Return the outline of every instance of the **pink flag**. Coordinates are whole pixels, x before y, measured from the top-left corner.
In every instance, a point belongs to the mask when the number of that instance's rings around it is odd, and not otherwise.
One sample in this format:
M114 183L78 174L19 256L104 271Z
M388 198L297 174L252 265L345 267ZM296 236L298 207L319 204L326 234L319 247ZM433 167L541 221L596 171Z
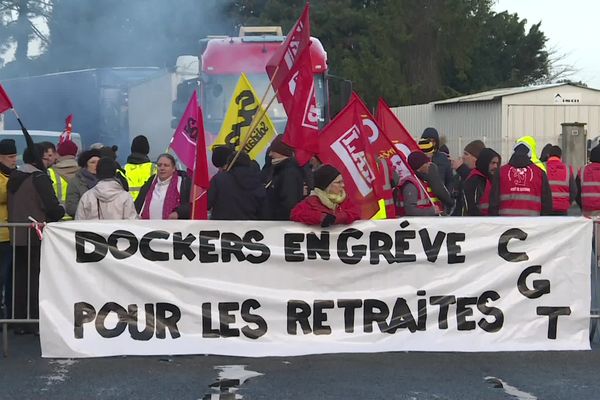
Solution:
M278 92L280 87L296 62L303 50L308 46L310 39L309 2L307 2L302 14L288 34L285 41L275 52L271 58L267 63L266 68L267 73L272 82L273 87L275 92Z
M14 108L12 103L10 99L4 89L2 85L0 83L0 113L2 113L6 111L7 110Z
M170 145L173 150L179 159L188 169L193 170L195 165L196 153L196 142L199 132L199 111L196 92L195 90L189 101L185 111L173 136Z

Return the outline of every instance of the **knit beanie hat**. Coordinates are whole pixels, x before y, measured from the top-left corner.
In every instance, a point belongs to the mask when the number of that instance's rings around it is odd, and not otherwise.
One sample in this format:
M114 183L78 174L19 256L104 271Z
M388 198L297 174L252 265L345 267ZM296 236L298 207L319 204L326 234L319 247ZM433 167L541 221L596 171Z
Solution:
M314 184L315 188L320 188L318 189L325 190L341 173L334 167L328 164L324 164L314 171Z
M548 157L559 157L559 159L562 155L562 151L560 147L556 145L554 145L547 151Z
M0 141L0 154L3 155L12 155L17 153L17 151L16 144L14 139L4 139Z
M62 142L60 142L57 146L57 152L59 156L68 156L66 155L76 156L78 151L78 146L71 140L66 140Z
M548 153L553 146L551 143L547 143L542 149L539 159L541 160L539 161L546 162L548 159L549 155Z
M466 145L464 149L464 151L476 158L479 158L479 156L481 152L485 147L485 145L483 141L479 140L474 140Z
M77 161L80 168L87 168L87 162L93 157L102 157L102 155L99 150L100 149L92 149L82 152L79 156Z
M229 157L234 151L231 146L225 145L221 145L213 147L211 160L213 165L217 168L221 168L225 166Z
M133 140L131 146L131 152L134 153L139 153L144 155L148 155L150 151L150 148L148 140L144 135L137 135Z
M435 128L431 127L427 127L423 132L421 136L421 138L426 139L434 139L439 145L439 135L438 131Z
M294 153L292 148L283 142L283 136L284 135L280 134L275 137L271 143L270 150L270 151L278 153L287 157L292 157Z
M114 178L116 174L116 170L117 168L116 164L112 158L108 157L103 157L98 161L96 172L96 176L98 180Z
M420 149L423 153L427 154L431 154L435 151L433 142L429 139L420 139L418 143Z
M409 155L408 159L408 163L415 172L417 170L425 164L431 161L430 160L423 152L419 151L414 151Z

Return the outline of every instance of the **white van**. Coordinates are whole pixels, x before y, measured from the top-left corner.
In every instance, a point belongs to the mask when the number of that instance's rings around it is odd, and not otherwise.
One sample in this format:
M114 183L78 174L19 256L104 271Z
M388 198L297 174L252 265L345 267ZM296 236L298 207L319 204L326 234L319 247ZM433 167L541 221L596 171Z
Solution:
M16 143L18 158L18 165L22 165L22 155L27 146L26 143L25 138L21 130L0 130L0 140L5 139L14 139ZM57 145L62 132L37 130L28 130L34 143L38 143L46 141ZM77 145L80 154L82 151L81 134L73 132L70 139Z

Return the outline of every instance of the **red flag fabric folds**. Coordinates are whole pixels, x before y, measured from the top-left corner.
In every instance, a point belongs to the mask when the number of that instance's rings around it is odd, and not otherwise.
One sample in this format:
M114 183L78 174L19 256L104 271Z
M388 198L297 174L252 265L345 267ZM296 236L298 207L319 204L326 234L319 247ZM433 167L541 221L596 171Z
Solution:
M400 150L408 157L408 154L413 151L419 151L420 149L416 141L402 123L396 116L387 104L383 99L379 99L377 111L377 121L387 136L396 146Z
M301 15L288 34L284 42L275 52L271 58L267 63L266 68L267 73L272 82L273 87L276 93L288 75L299 56L305 48L309 46L310 36L309 3L307 3Z
M287 103L286 113L289 115L284 135L284 142L296 150L296 157L300 165L306 164L312 155L319 151L318 142L318 137L320 112L317 106L315 95L315 87L310 58L310 46L304 49L281 91L284 108Z
M8 96L2 85L0 83L0 113L2 113L10 109L14 108L12 102Z
M365 131L357 100L353 98L348 105L327 125L319 136L319 158L323 163L332 165L340 171L344 179L347 195L360 207L362 219L370 219L379 209L378 201L381 197L384 178L377 166L375 158L370 148L368 135Z

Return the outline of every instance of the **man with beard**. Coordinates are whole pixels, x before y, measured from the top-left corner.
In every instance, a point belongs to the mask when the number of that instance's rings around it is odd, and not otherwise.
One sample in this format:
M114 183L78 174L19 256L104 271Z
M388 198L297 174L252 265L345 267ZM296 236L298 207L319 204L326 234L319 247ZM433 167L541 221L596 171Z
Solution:
M465 215L472 216L487 216L489 211L489 205L492 183L491 179L499 167L500 163L500 154L489 148L483 148L479 153L479 155L475 162L475 168L473 168L464 183L464 202L466 211Z

